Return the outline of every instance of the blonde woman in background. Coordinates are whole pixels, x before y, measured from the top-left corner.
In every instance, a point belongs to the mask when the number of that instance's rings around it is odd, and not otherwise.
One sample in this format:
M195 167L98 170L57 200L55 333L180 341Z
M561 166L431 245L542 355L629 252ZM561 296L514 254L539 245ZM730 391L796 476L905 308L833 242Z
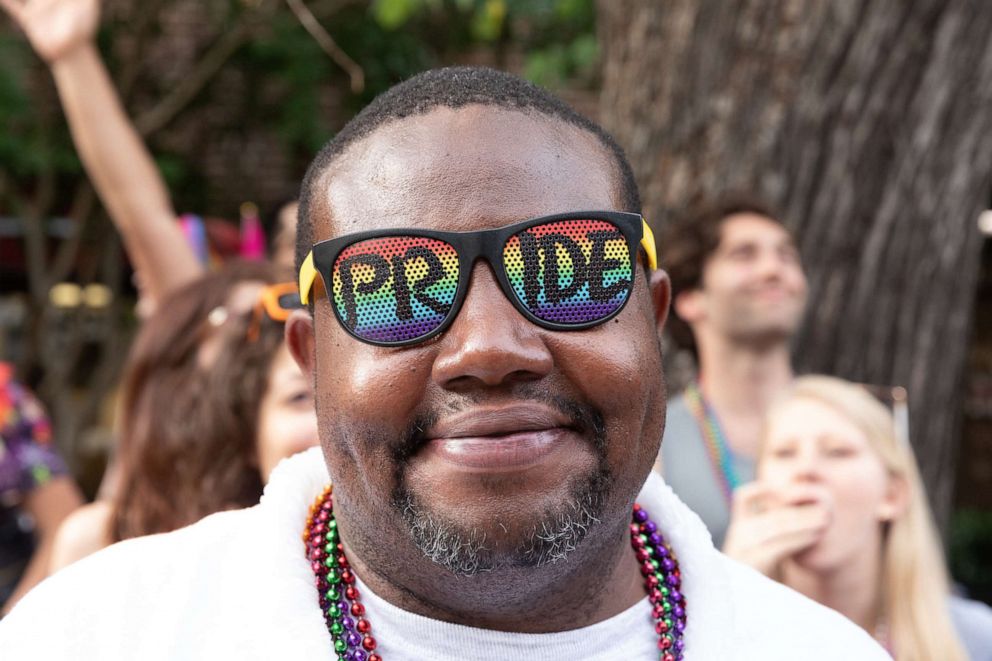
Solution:
M826 606L834 608L875 636L898 661L955 661L992 659L992 608L951 595L943 556L911 449L897 438L890 411L861 386L831 377L809 376L797 379L787 395L770 408L759 453L758 480L736 491L725 552Z

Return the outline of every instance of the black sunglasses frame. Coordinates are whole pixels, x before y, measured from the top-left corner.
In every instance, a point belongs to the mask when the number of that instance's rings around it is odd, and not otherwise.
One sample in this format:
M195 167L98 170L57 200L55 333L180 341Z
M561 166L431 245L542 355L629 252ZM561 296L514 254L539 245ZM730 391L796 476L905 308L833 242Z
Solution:
M637 251L643 235L643 217L639 214L609 211L588 211L563 213L532 218L500 228L466 232L435 231L416 228L396 228L358 232L315 243L312 250L314 268L322 278L327 299L340 325L353 337L368 344L387 347L409 346L425 342L445 331L457 316L469 289L472 268L478 259L483 259L490 265L505 296L524 317L539 327L559 331L573 331L582 330L607 322L621 312L631 297L636 279ZM447 314L435 329L418 337L399 341L382 341L370 339L357 334L342 318L333 300L333 267L340 253L349 246L366 240L393 237L397 236L430 238L443 241L452 246L458 256L458 281L455 297ZM601 220L615 225L627 242L631 260L632 280L623 301L608 316L577 324L562 324L541 319L533 314L519 298L509 281L502 257L505 245L512 236L532 227L567 220Z

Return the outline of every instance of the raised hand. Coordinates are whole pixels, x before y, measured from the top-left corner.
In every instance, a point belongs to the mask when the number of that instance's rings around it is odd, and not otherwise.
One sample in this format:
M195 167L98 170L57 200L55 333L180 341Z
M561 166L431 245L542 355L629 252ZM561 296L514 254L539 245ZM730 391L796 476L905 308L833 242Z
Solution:
M99 22L99 0L0 0L0 3L24 32L38 55L50 65L84 45L92 41Z
M782 561L810 547L820 539L830 522L831 510L829 497L823 489L810 485L794 485L783 492L759 481L739 487L734 493L731 511L731 519L723 549L726 554L770 576Z

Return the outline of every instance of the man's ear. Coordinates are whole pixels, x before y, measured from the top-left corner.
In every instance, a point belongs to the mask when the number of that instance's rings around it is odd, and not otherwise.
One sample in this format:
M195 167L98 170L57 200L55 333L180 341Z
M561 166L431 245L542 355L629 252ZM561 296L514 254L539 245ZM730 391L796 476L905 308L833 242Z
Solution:
M313 318L307 310L294 310L287 319L285 327L285 340L290 352L303 374L307 376L309 381L313 383L316 368L315 359L315 335Z
M668 316L671 299L671 290L670 281L666 272L661 269L655 269L649 273L649 287L655 315L655 322L658 333L660 334L663 328Z
M702 308L701 291L697 289L690 289L680 293L674 298L673 306L675 311L681 319L687 323L693 322L699 319Z

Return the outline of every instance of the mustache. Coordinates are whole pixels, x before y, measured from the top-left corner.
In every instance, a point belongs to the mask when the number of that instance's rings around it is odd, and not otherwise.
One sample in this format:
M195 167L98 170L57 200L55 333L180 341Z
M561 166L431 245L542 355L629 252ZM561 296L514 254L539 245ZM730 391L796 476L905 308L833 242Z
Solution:
M606 431L602 414L595 408L574 398L549 393L546 388L525 385L516 389L511 394L498 398L507 403L532 403L545 405L556 410L568 419L570 427L583 436L590 439L599 455L604 457L606 450ZM427 442L426 432L437 424L443 416L458 412L474 405L495 403L492 395L474 394L460 397L457 401L428 405L418 412L402 434L394 442L392 453L394 466L401 467Z

